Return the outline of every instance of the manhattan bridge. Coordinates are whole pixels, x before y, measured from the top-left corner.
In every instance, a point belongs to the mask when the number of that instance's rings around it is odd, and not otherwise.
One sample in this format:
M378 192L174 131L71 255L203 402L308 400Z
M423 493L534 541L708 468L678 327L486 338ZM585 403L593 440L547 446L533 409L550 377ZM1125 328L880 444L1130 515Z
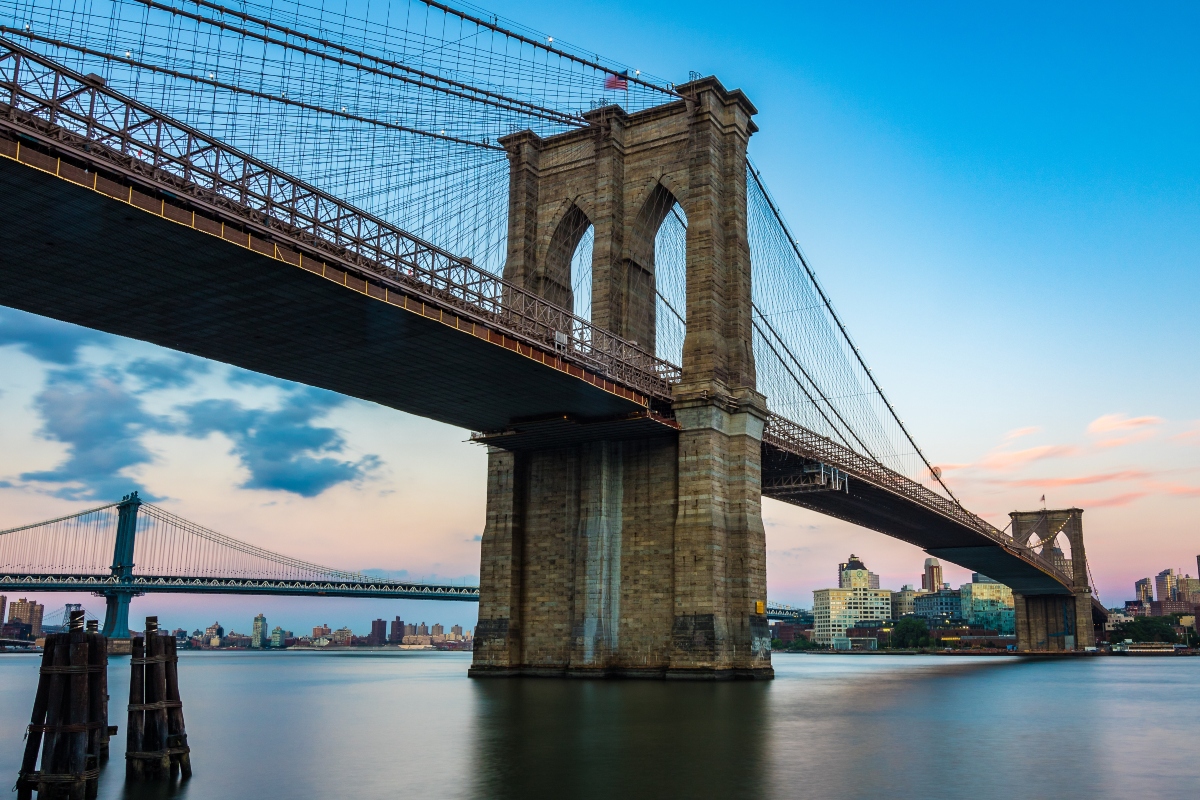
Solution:
M605 674L694 677L770 677L762 496L804 507L884 533L1012 587L1017 602L1018 650L1062 650L1089 645L1102 609L1091 593L1078 510L1014 513L1011 530L998 529L963 507L915 442L834 309L749 154L757 109L744 93L697 73L676 84L470 7L419 0L360 2L161 0L0 0L0 304L327 389L464 428L489 454L479 589L374 585L372 590L477 599L480 613L472 675ZM151 590L248 591L246 581L335 581L359 581L350 572L299 573L276 553L229 568L236 547L163 510L125 498L52 539L31 532L64 531L62 520L0 533L4 588L75 586L106 594L112 630L124 628L129 596ZM1071 562L1052 557L1062 538L1070 545Z

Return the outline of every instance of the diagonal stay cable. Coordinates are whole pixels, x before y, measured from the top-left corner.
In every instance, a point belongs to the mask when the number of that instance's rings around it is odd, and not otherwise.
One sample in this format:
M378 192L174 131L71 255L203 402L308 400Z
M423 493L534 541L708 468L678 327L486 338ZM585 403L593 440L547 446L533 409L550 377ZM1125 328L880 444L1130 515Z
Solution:
M872 460L879 461L850 425L844 419L796 357L791 352L777 332L763 316L757 306L752 304L752 309L767 327L795 365L821 397L825 404L834 414L842 425L859 444ZM812 403L833 430L837 431L844 444L853 449L843 433L829 418L795 374L759 327L758 322L752 320L753 325L763 337L764 341L780 361L781 364Z
M57 47L71 50L129 66L220 89L306 110L407 133L492 151L504 152L504 147L428 131L346 112L342 112L302 101L273 95L216 80L202 77L83 46L22 30L0 25L0 33L20 36Z
M868 367L841 320L833 309L832 305L799 247L795 239L762 181L758 171L747 158L747 168L777 221L786 235L793 250L812 282L824 304L865 373L887 407L890 413L933 477L955 503L962 507L957 498L941 478L941 472L933 467L896 413L894 409Z
M310 55L342 65L474 102L486 103L505 110L536 117L561 124L583 127L589 124L581 118L468 84L443 77L361 51L203 0L191 0L201 5L286 35L304 39L325 47L417 76L413 78L336 56L243 28L203 15L193 13L153 0L135 0L150 7L230 31L236 34Z

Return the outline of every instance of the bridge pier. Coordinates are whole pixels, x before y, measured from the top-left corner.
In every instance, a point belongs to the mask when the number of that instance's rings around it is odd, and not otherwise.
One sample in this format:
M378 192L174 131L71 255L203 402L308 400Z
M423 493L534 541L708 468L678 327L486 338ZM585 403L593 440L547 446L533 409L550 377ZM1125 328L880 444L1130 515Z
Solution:
M1027 595L1014 592L1017 648L1018 652L1068 652L1094 647L1096 642L1093 624L1092 597L1082 533L1082 508L1011 513L1013 537L1017 546L1028 547L1031 538L1036 534L1044 556L1055 560L1056 566L1071 578L1072 585L1070 593L1046 595ZM1059 534L1068 538L1071 559L1064 558L1053 544Z
M479 437L489 443L487 520L483 534L479 618L471 675L577 675L688 678L771 678L766 602L765 535L761 517L761 444L767 412L764 398L755 390L746 209L746 148L755 111L745 96L708 77L677 88L686 99L631 114L612 106L587 112L591 127L543 139L528 130L501 139L510 157L509 239L505 278L568 309L574 304L569 262L589 223L594 226L591 322L653 353L655 336L655 236L677 202L686 216L686 325L682 373L669 407L651 407L637 420L565 420L574 442L550 432L523 437L543 422L513 420L508 430ZM585 352L588 342L570 342Z

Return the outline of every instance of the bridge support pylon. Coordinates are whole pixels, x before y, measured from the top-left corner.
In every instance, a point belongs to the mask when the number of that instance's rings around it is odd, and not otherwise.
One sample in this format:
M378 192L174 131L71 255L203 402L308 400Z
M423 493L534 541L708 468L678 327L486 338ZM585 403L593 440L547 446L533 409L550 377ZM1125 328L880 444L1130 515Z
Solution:
M1011 513L1013 537L1018 546L1027 546L1035 534L1044 557L1054 560L1059 569L1072 579L1071 593L1045 595L1027 595L1014 592L1017 648L1018 652L1070 652L1095 646L1091 588L1089 582L1082 527L1082 508ZM1069 543L1070 559L1054 545L1058 535L1064 535Z
M111 574L123 583L130 583L132 579L138 511L142 502L135 491L123 498L118 507L118 522ZM129 608L131 599L140 593L131 589L115 588L101 593L106 599L106 612L102 634L109 639L129 639Z
M686 216L686 324L681 383L674 387L673 403L652 409L661 421L621 430L614 419L599 425L576 424L568 437L548 434L521 443L522 422L489 440L487 517L482 544L480 611L471 675L563 675L717 679L773 677L766 612L765 535L761 515L761 443L767 411L764 397L756 391L751 334L751 276L746 213L746 149L756 110L740 91L728 91L713 77L679 86L680 101L629 114L614 105L586 113L590 127L542 139L528 130L502 139L510 158L509 239L505 278L568 309L573 305L570 259L589 225L594 227L591 322L653 353L655 340L655 235L677 202Z

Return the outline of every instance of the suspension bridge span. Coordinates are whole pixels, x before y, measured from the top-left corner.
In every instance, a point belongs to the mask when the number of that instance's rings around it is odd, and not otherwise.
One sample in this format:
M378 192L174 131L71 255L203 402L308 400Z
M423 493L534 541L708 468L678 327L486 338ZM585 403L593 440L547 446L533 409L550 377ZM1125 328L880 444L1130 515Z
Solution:
M154 504L143 502L135 491L119 501L63 517L0 531L0 592L90 592L106 598L105 635L114 638L129 638L128 611L131 598L150 593L273 595L479 601L479 586L399 581L321 566L260 548L188 521Z
M37 5L0 0L0 124L0 303L323 388L466 428L488 451L488 503L482 550L479 633L472 673L770 677L762 496L798 505L894 536L1013 587L1027 620L1022 650L1088 646L1099 605L1092 596L1081 537L1073 537L1071 574L1052 559L1052 536L1015 538L962 507L916 444L849 336L748 155L756 110L745 94L697 74L672 84L490 18L437 2L406 1L404 15L350 17L301 0L290 7L205 0L101 0L83 10L64 0Z
M264 549L213 531L140 499L136 491L119 501L62 517L0 531L0 592L88 592L107 598L103 633L110 638L128 638L129 600L140 595L156 593L271 595L358 598L479 601L478 585L400 581L317 565ZM783 604L768 604L767 616L783 620L795 619L799 610Z

